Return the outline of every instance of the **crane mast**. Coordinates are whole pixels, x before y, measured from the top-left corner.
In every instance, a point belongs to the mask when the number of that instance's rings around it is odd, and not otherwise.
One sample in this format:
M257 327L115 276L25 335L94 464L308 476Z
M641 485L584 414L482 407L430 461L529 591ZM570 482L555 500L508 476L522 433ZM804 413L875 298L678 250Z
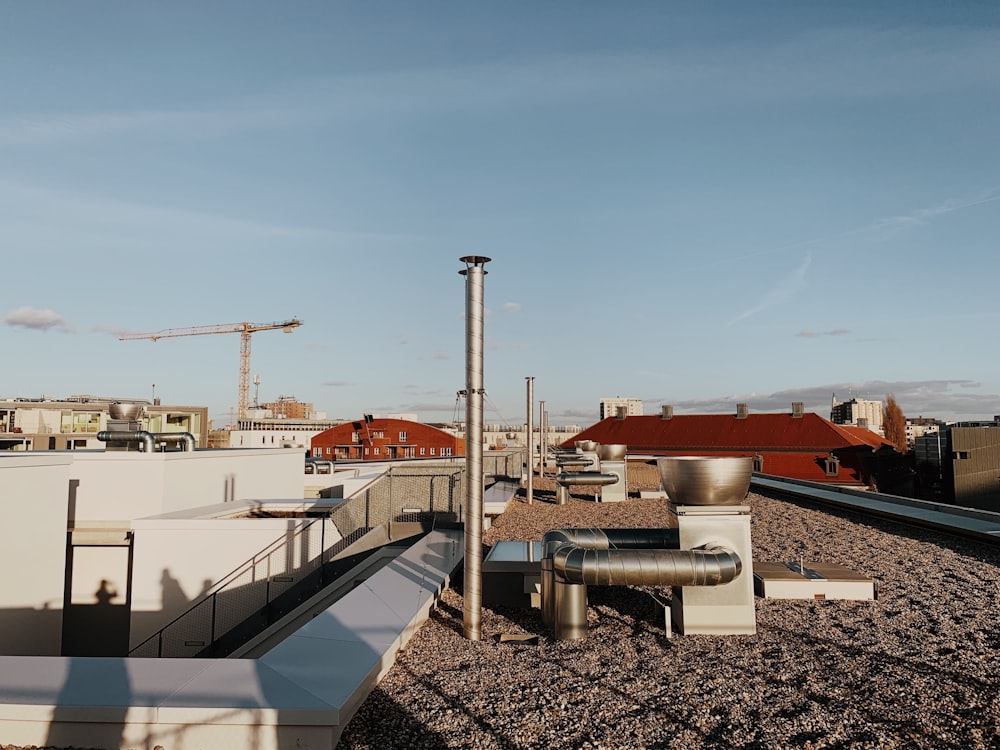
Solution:
M230 333L241 333L241 341L238 399L238 420L246 419L249 399L249 378L252 334L259 331L280 329L287 333L302 325L302 321L293 318L288 320L263 324L256 324L247 322L166 329L151 333L132 333L121 335L118 340L156 340L163 338Z

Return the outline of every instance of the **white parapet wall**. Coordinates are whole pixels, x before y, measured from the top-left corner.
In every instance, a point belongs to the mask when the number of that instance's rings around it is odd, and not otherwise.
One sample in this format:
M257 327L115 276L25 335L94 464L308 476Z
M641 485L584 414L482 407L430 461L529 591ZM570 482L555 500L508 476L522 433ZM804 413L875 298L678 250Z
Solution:
M65 582L67 504L69 495L71 458L64 454L19 452L0 456L0 607L0 653L14 655L59 654L61 647L62 613Z
M184 612L214 585L245 563L259 557L252 576L248 576L242 587L247 590L253 583L289 573L312 559L324 545L328 547L341 538L333 524L312 518L234 518L264 505L271 510L299 511L315 505L301 501L267 504L255 501L243 501L134 520L130 649L134 648L159 629ZM264 557L261 553L278 542L283 542L279 553ZM239 596L240 584L233 587Z
M147 454L135 451L87 451L15 453L0 456L0 598L0 653L14 655L55 655L67 652L62 640L66 595L71 605L94 608L107 593L107 604L124 608L129 590L129 537L136 519L219 504L235 507L239 501L294 501L302 499L304 450L276 449L215 450ZM206 565L197 575L171 556L168 563L182 573L181 589L186 600L200 593L207 578L217 579L287 530L285 522L280 529L266 529L233 550L222 544L213 557L214 541L208 533L194 536L199 548L189 548L187 541L176 541L179 561L205 551ZM141 589L145 607L151 598L144 579ZM164 611L162 581L158 581L159 609ZM162 563L157 571L161 576L168 566ZM71 531L72 547L67 544L67 531Z
M304 449L260 449L220 450L187 452L145 453L128 451L75 453L71 476L80 483L76 489L75 520L77 526L115 526L133 519L243 499L265 500L302 498Z

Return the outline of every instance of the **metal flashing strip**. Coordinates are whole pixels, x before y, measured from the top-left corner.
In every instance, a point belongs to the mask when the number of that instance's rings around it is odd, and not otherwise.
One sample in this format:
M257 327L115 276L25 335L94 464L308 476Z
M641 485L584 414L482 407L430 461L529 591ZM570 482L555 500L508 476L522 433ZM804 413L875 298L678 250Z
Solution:
M885 518L912 525L936 530L960 536L973 538L995 544L1000 543L1000 513L924 501L908 498L850 489L832 488L799 480L789 480L776 477L765 477L755 474L751 481L751 488L785 494Z

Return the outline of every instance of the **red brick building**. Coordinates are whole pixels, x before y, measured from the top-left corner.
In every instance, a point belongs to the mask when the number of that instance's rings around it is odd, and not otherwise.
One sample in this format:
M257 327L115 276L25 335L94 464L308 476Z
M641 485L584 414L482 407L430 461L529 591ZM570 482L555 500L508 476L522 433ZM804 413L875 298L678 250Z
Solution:
M465 455L465 441L445 431L422 423L399 419L377 418L369 417L344 423L313 436L311 443L311 455L319 458L363 460L385 460L399 458L434 458Z
M815 413L794 413L651 416L634 416L621 419L610 417L586 429L564 445L571 448L576 440L593 440L602 444L626 444L629 454L660 455L754 456L755 472L778 476L841 485L871 486L895 450L879 435L864 428L836 425Z

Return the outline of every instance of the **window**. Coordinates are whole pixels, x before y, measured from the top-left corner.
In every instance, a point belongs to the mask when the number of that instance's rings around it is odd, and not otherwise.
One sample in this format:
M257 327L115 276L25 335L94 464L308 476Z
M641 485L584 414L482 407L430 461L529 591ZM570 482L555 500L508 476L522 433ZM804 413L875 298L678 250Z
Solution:
M419 450L420 455L423 456L425 455L426 451L427 450L423 447L422 446Z
M384 439L385 435L384 436L384 431L379 430L372 433L372 438Z
M839 459L835 456L830 455L826 460L825 472L827 476L833 477L839 475Z
M753 457L753 465L752 472L762 473L764 464L764 457L758 454Z
M369 449L370 448L366 447L364 449L364 454L367 455L368 455L369 451Z
M450 448L442 448L441 453L441 455L451 456L452 454L452 449Z
M399 442L404 443L407 441L407 432L403 431L402 431L400 432L399 433Z
M357 431L351 433L351 443L355 443L359 442L359 436Z
M435 449L436 448L432 447L429 449L430 455L435 455Z
M374 446L374 455L380 455L380 448L376 446L375 448Z
M957 460L967 460L969 457L969 451L955 451L953 454L953 458Z

